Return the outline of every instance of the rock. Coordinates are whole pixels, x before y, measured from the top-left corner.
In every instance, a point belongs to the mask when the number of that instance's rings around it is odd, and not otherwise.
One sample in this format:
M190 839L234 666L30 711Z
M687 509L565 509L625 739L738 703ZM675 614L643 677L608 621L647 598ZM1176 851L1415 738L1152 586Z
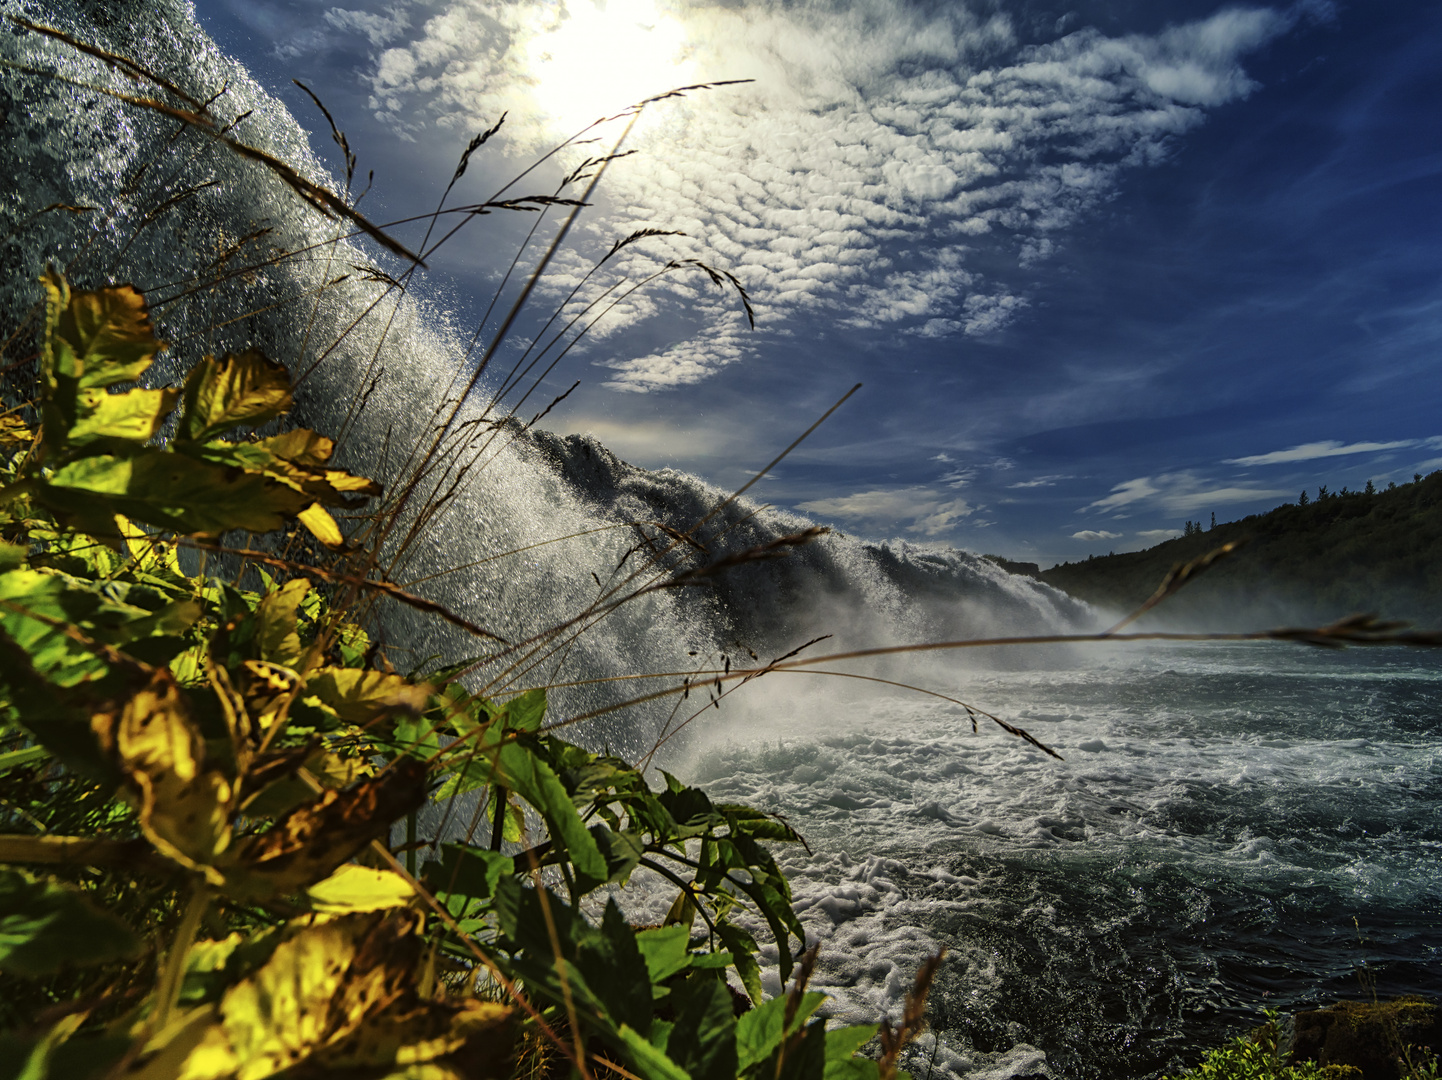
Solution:
M1312 1060L1323 1066L1352 1066L1351 1080L1400 1080L1408 1074L1407 1054L1411 1053L1413 1066L1422 1064L1418 1053L1408 1047L1424 1047L1434 1052L1442 1050L1442 1015L1436 1005L1414 995L1382 1003L1340 1002L1330 1008L1297 1013L1290 1053L1292 1060ZM1348 1074L1338 1069L1336 1080L1343 1080Z

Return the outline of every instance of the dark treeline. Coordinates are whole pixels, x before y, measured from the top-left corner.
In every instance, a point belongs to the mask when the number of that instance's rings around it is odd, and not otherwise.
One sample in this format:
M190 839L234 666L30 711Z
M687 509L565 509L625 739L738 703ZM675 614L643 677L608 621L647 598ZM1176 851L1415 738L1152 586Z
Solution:
M1322 621L1361 610L1431 624L1442 624L1442 474L1441 470L1408 484L1377 491L1306 494L1299 502L1207 528L1190 521L1184 535L1146 550L1061 564L1039 574L1040 579L1086 601L1109 609L1130 610L1146 599L1171 568L1235 539L1249 541L1239 552L1212 567L1152 616L1236 627L1239 622L1258 619Z

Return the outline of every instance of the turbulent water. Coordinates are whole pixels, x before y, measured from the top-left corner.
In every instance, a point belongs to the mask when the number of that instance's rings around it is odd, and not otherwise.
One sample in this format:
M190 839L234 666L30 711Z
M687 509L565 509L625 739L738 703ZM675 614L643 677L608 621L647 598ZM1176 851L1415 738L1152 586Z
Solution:
M716 794L787 814L811 845L784 855L809 934L824 945L818 976L836 1016L866 1020L896 1009L919 962L943 945L950 951L931 999L934 1030L915 1050L918 1077L1148 1077L1254 1017L1256 1009L1364 992L1439 991L1438 873L1442 804L1435 741L1440 664L1418 653L1311 654L1292 647L1222 647L1125 652L1035 652L851 666L845 672L923 685L1023 726L1064 755L1059 762L992 727L975 734L962 706L869 681L772 674L699 717L663 749L665 764ZM330 246L230 277L230 269L325 240L335 231L264 170L150 112L12 66L0 73L0 149L10 182L0 200L0 309L9 327L33 314L38 270L52 260L82 285L125 279L145 290L170 348L155 378L172 379L204 352L259 346L302 373L301 418L342 439L347 466L391 482L464 358L447 320L409 297L350 325L383 291L364 268L400 268L358 248ZM724 575L713 589L657 592L613 614L522 679L538 682L695 667L721 656L774 655L829 632L828 648L1088 627L1093 613L1053 591L963 552L830 536L788 557ZM415 548L401 576L417 589L513 640L581 611L637 542L636 520L683 530L710 512L725 494L686 474L632 469L591 439L506 431L500 452ZM329 183L291 116L203 35L185 5L0 1L0 11L20 12L139 59L202 98L226 88L214 107L244 140ZM63 45L11 27L0 31L0 56L130 94L136 86ZM702 532L709 558L773 540L809 523L739 501ZM479 647L453 628L400 608L385 615L384 635L399 656L461 658ZM670 711L662 707L575 729L579 738L634 754L648 748ZM589 686L553 695L557 715L599 707L622 692ZM670 898L642 887L629 901L639 916ZM470 566L521 547L523 555Z

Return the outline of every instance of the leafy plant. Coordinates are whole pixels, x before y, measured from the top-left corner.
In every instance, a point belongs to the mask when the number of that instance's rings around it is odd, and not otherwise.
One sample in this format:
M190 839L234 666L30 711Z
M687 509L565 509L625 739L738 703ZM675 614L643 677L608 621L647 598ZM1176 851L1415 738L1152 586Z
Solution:
M1312 1061L1288 1062L1280 1047L1279 1015L1270 1010L1265 1013L1266 1022L1245 1036L1239 1036L1222 1047L1210 1052L1196 1068L1187 1070L1167 1080L1359 1080L1362 1071L1351 1066L1337 1065L1322 1066Z
M744 806L720 805L671 777L655 792L635 767L543 732L544 690L495 701L471 693L449 673L404 676L378 664L365 631L334 604L343 574L308 565L256 592L182 571L175 546L237 529L260 533L298 523L331 548L346 543L328 508L379 492L373 482L329 467L330 440L302 429L232 441L219 436L277 419L291 404L289 373L257 352L200 363L180 390L133 387L159 349L141 295L126 286L76 293L51 270L33 426L12 416L13 448L0 476L0 748L6 832L0 842L0 986L12 1027L7 1056L28 1077L500 1076L538 1039L584 1076L599 1066L650 1080L765 1078L855 1080L894 1074L897 1053L919 1025L928 972L900 1031L887 1030L881 1062L854 1056L877 1027L827 1028L814 1014L824 996L804 989L815 953L807 954L790 993L764 1001L753 929L767 928L787 979L804 936L767 843L800 841L786 823ZM381 840L433 795L475 806L466 841L442 845L416 875ZM679 893L661 927L633 928L610 896L594 916L588 898L625 884L639 867L672 881ZM749 999L743 1006L725 980L730 970Z

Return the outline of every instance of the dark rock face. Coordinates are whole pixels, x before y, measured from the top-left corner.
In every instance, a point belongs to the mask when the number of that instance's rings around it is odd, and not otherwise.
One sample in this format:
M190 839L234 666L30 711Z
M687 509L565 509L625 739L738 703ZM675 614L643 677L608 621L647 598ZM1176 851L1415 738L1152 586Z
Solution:
M1423 1047L1435 1052L1442 1048L1442 1014L1435 1005L1417 997L1404 997L1391 1002L1379 1003L1341 1002L1327 1009L1297 1013L1291 1055L1293 1060L1314 1060L1322 1065L1345 1065L1360 1069L1362 1080L1400 1080L1409 1073L1407 1055L1411 1053L1413 1065L1420 1064L1418 1052L1407 1048Z

